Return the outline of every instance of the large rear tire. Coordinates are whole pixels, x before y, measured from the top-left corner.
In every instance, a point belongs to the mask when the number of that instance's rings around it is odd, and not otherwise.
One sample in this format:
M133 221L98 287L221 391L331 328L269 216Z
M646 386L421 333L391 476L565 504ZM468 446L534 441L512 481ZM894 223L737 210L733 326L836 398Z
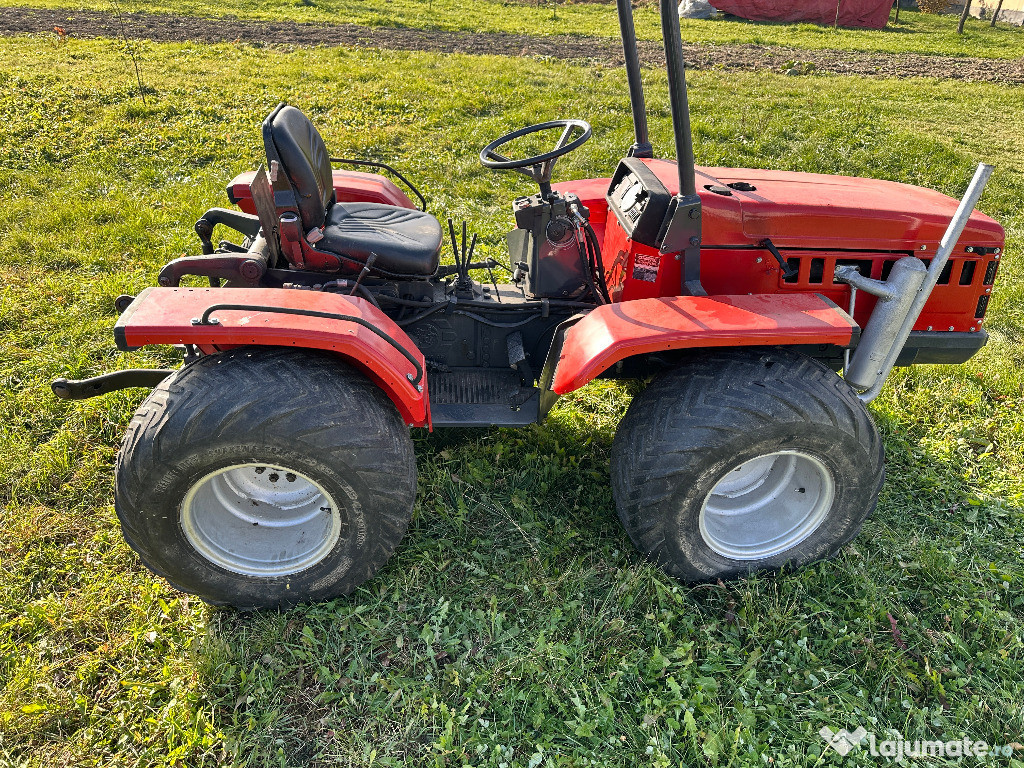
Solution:
M126 540L147 566L179 589L213 603L248 608L273 607L345 595L373 576L391 555L409 526L416 492L416 466L410 433L391 401L360 373L330 355L294 350L252 348L202 358L162 382L141 405L131 423L117 459L115 506Z
M690 581L730 578L752 572L801 565L832 556L859 532L863 522L874 509L884 477L883 446L873 421L852 389L831 370L807 357L781 347L757 351L729 350L705 352L657 379L635 398L619 426L612 450L612 484L619 517L635 545L671 575Z

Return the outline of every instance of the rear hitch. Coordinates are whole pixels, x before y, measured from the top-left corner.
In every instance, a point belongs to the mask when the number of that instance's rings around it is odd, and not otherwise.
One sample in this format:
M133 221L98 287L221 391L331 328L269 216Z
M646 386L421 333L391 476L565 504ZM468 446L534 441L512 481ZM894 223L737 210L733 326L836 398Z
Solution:
M153 388L176 371L172 369L133 369L114 372L83 380L69 380L62 377L52 382L51 389L58 398L69 400L81 400L128 388Z
M856 389L861 390L858 396L864 402L869 402L878 396L943 270L975 207L993 170L991 165L980 163L927 269L917 258L908 256L897 261L886 281L878 281L860 275L854 266L836 266L835 279L850 285L852 291L863 290L879 298L849 364L845 367L844 378Z

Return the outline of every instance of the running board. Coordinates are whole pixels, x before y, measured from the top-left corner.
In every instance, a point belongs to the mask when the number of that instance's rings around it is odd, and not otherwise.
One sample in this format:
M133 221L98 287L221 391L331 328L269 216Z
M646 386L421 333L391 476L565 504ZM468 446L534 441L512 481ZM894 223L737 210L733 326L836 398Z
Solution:
M522 386L517 372L503 369L463 369L440 372L430 371L428 375L431 418L434 427L516 426L528 425L539 421L539 389Z

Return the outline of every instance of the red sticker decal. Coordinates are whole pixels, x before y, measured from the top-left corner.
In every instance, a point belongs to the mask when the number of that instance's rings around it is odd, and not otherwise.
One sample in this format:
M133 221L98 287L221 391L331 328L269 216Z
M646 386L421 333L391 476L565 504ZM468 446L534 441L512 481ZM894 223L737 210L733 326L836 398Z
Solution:
M660 267L661 260L661 256L637 253L634 257L633 279L649 282L656 282L658 271Z

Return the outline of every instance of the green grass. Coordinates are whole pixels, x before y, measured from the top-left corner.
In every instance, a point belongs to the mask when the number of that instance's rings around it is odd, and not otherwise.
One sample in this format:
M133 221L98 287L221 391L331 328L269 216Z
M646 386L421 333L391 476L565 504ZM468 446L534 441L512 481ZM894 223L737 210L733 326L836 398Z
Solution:
M49 395L50 379L174 361L166 349L119 355L112 346L113 297L151 285L164 261L197 250L190 225L207 206L222 205L225 180L260 161L259 121L283 97L310 112L335 152L390 159L422 182L438 214L470 219L482 235L484 255L499 255L511 196L530 189L524 179L478 168L479 147L510 128L556 116L584 116L595 124L595 139L561 166L557 176L607 175L630 138L623 72L536 61L318 49L283 52L236 46L143 45L146 105L135 94L130 66L113 43L19 39L0 44L0 458L0 766L244 766L798 766L838 763L815 733L821 726L897 730L910 739L970 737L1000 744L1023 740L1024 362L1021 274L1024 180L1022 90L991 85L706 72L692 75L697 154L701 162L868 175L925 184L959 196L979 158L999 166L981 207L1004 222L1010 239L990 315L991 345L966 366L899 372L872 409L885 435L889 475L877 514L837 559L791 574L688 588L651 569L632 549L615 518L607 475L609 445L631 389L601 382L562 402L543 427L417 435L420 493L412 528L390 565L353 597L278 613L244 614L207 608L146 573L121 540L112 508L112 466L117 443L142 395L129 391L70 405ZM670 146L663 76L649 74L653 141L663 152ZM853 752L842 765L873 765L875 760ZM888 616L897 622L905 650L894 639Z
M619 31L613 4L581 2L556 7L527 0L217 0L129 0L117 4L122 10L207 16L235 15L241 18L406 27L464 31L592 35L618 38ZM956 33L957 17L901 11L900 21L883 30L838 29L810 24L771 24L736 19L682 20L682 36L686 42L717 45L750 44L876 52L937 54L999 58L1024 57L1024 30L1001 23L990 29L988 21L969 18L963 36ZM0 0L0 6L15 6L112 11L116 4L111 0ZM661 40L657 3L645 2L634 11L639 39Z

